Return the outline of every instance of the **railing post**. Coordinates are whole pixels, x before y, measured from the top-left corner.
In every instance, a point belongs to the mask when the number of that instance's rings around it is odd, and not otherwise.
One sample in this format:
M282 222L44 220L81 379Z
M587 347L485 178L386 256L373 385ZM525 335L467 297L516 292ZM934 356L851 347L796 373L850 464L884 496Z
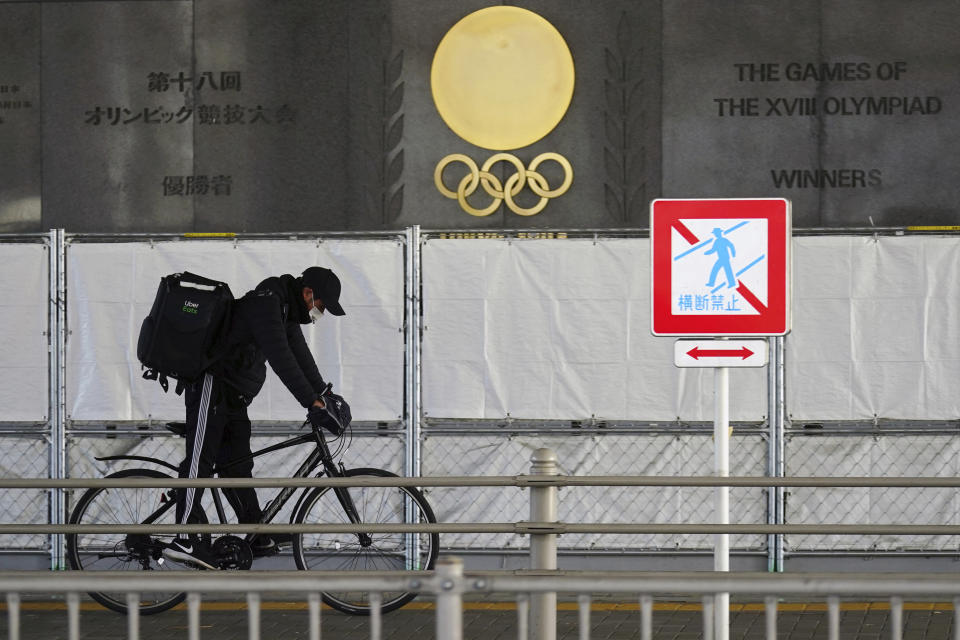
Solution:
M436 606L436 638L447 640L462 640L463 634L462 611L462 590L463 564L461 559L454 556L440 558L435 565L438 587Z
M319 592L314 591L309 593L307 597L309 614L309 629L308 633L309 640L320 640L321 636L321 596Z
M10 640L20 640L20 605L21 599L19 593L7 593L8 621L9 634L8 636ZM960 605L954 609L960 613Z
M69 592L66 596L68 611L68 640L79 640L80 636L80 597L79 593L73 592Z
M530 627L532 640L556 640L556 610L557 596L555 592L532 594L530 602ZM553 570L557 568L557 551L556 534L548 533L536 533L530 535L530 568L534 570ZM533 486L530 490L530 521L535 522L557 522L557 486ZM531 475L558 475L557 457L554 451L548 447L535 450L531 458Z

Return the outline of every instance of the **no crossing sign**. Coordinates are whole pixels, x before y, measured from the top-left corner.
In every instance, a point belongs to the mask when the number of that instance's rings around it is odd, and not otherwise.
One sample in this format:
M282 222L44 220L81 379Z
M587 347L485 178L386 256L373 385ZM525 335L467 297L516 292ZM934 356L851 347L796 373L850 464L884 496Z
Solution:
M784 199L658 199L651 202L652 310L652 334L668 336L765 336L785 335L790 329L790 248L791 236L790 203Z

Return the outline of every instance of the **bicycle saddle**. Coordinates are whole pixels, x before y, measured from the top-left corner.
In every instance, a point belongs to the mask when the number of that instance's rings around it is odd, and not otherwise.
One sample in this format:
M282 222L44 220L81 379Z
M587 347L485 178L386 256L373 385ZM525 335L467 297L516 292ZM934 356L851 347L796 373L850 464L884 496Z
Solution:
M187 426L185 422L170 422L165 424L165 428L172 433L180 437L186 437L186 430Z

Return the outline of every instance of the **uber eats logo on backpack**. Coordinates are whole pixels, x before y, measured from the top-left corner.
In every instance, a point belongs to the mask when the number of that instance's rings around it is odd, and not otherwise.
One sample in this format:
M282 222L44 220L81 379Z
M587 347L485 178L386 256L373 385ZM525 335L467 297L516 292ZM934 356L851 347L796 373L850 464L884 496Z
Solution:
M186 300L181 310L186 313L196 314L198 313L199 303L195 303L188 300Z

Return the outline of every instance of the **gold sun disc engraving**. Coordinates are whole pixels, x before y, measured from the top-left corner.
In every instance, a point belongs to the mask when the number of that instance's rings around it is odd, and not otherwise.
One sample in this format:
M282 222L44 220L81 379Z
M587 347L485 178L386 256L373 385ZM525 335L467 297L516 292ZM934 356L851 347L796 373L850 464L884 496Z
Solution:
M455 24L442 39L435 53L431 70L431 88L434 102L444 122L459 136L472 144L491 150L510 150L527 146L547 135L560 122L570 103L574 86L574 66L572 57L563 36L545 19L532 11L512 6L492 6L471 13Z

